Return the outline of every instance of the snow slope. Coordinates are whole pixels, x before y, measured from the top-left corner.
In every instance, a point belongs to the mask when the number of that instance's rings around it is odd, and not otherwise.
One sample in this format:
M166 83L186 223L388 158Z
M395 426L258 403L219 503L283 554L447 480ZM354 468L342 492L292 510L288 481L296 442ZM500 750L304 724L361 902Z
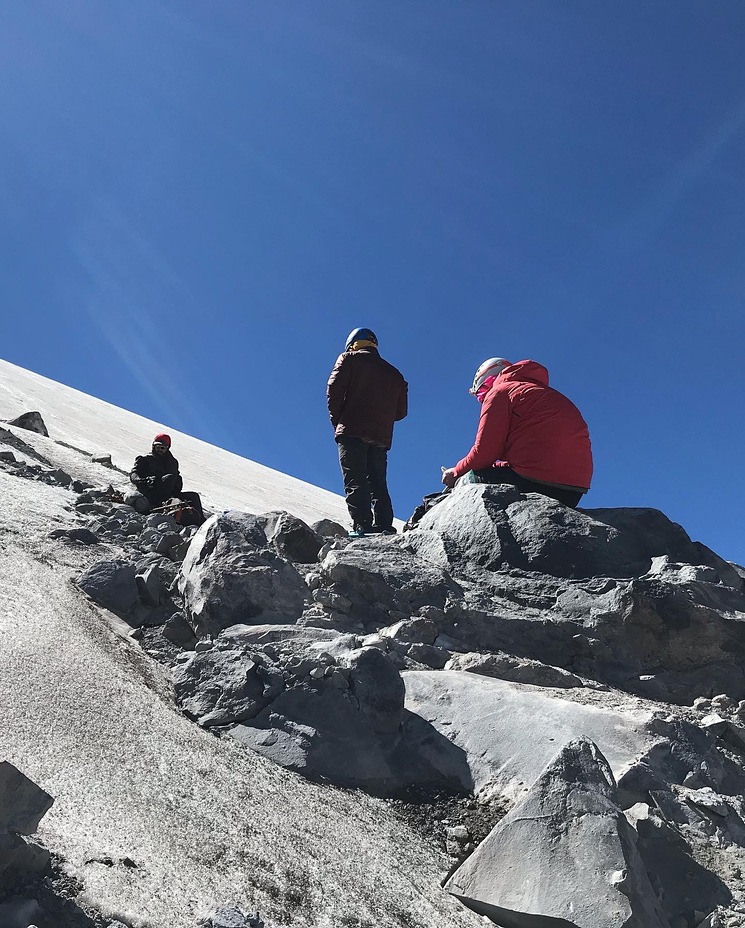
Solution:
M148 452L154 435L165 430L173 438L173 453L179 461L185 489L200 491L208 509L215 510L235 508L256 513L284 509L311 523L328 517L345 525L350 521L343 497L303 482L173 429L166 423L155 422L43 377L0 359L0 420L12 419L25 412L36 410L41 413L52 439L64 442L90 454L111 454L114 465L125 473L118 475L120 483L128 483L126 478L136 455ZM116 475L109 472L110 481Z

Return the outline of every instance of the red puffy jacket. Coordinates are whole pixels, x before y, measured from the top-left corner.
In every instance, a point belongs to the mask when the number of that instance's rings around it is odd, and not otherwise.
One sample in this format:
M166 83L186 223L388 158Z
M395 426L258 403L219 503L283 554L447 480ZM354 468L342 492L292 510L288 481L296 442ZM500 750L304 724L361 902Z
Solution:
M548 385L548 370L533 360L523 360L506 367L497 377L484 398L475 442L469 454L453 468L458 478L470 470L478 470L492 466L507 466L523 477L540 482L584 489L590 488L593 467L589 430L579 411L569 399Z

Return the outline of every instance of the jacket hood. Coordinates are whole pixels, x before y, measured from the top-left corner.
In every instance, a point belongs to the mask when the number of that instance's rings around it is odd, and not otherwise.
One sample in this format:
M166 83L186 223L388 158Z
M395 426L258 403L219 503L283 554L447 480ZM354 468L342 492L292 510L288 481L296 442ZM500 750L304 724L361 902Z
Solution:
M547 369L542 365L532 360L526 359L514 363L503 369L496 379L496 383L502 383L506 381L519 382L526 381L532 381L545 386L549 386L549 375Z

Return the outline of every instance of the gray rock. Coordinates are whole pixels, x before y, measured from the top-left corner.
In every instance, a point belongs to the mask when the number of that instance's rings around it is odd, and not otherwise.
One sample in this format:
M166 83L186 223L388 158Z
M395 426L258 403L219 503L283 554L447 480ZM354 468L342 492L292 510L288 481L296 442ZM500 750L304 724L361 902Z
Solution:
M183 544L184 540L177 531L163 533L153 544L153 552L161 554L170 555L171 550L179 547Z
M21 835L32 835L37 829L42 818L53 804L54 799L9 762L3 760L0 764L0 831L7 831Z
M141 514L145 514L149 512L150 508L150 504L146 497L136 491L130 491L124 495L124 503L131 507L137 512Z
M192 540L179 575L178 587L183 596L188 620L198 635L207 634L215 635L232 625L274 622L285 623L296 620L302 614L309 591L296 569L272 550L265 548L265 535L256 518L235 512L212 516L202 527Z
M7 424L43 435L48 437L49 435L47 428L41 415L38 411L33 411L24 413L13 419L5 420Z
M418 616L399 621L393 625L380 630L380 635L402 642L417 643L430 645L434 644L439 629L433 620L424 617Z
M509 566L557 577L578 578L603 577L629 578L641 576L651 569L653 558L664 556L685 564L709 566L715 569L721 582L742 589L742 580L730 565L702 546L692 542L683 529L655 509L617 509L573 510L538 494L519 494L514 487L503 485L467 485L458 488L441 503L429 510L411 535L420 555L453 570L456 576L472 574L479 569L499 570ZM421 540L415 538L418 532L433 533L439 540L439 544L432 538Z
M311 525L311 528L316 534L326 538L340 537L347 538L347 530L338 523L328 519L321 519Z
M32 843L28 843L20 836L34 834L41 819L53 803L52 797L34 783L9 762L3 760L0 764L0 877L6 871L40 873L49 865L50 852ZM13 924L12 918L21 910L13 903L3 913L9 924Z
M17 873L41 873L48 867L51 855L47 850L33 843L28 843L15 834L0 832L0 876L6 871L13 871Z
M179 525L172 516L165 513L151 513L145 520L145 525L147 529L152 529L161 534L168 533L178 533Z
M46 477L49 482L65 487L69 487L72 482L72 478L68 473L61 469L56 469L47 472Z
M77 512L83 515L105 515L108 511L108 507L100 503L84 501L86 502L77 502L75 507Z
M136 580L137 586L141 600L147 605L156 607L168 599L167 578L163 574L162 569L156 564L149 566L143 571L136 574Z
M360 787L379 793L396 792L412 784L442 788L449 780L409 748L401 733L405 715L403 705L403 683L394 666L383 653L374 649L361 649L347 655L341 668L327 667L324 674L310 660L297 664L293 672L299 676L278 695L269 706L248 722L234 727L230 733L247 746L280 764L313 779L321 779L347 787Z
M81 575L77 582L81 589L97 603L115 612L126 615L138 600L138 589L135 577L135 569L133 564L122 560L109 560L95 563Z
M111 454L96 454L91 456L91 462L99 464L109 467L113 467L112 457Z
M502 819L477 849L446 883L446 889L479 913L508 928L532 928L549 919L578 928L667 928L667 922L636 847L635 835L618 805L612 771L598 748L586 738L568 744L542 774L525 799Z
M537 778L556 752L557 745L585 736L598 743L619 777L637 759L647 755L668 734L677 735L674 726L668 731L655 720L651 711L617 711L575 703L550 693L474 674L445 670L441 671L407 671L402 674L406 689L405 708L428 723L430 736L433 728L460 750L461 760L456 771L447 766L453 761L452 753L440 754L441 743L426 739L419 745L413 733L407 736L423 758L445 776L460 776L462 787L486 798L497 795L518 799ZM690 759L685 762L690 770Z
M236 906L222 906L216 913L212 915L208 921L209 928L264 928L264 923L257 912L254 916L245 913Z
M273 512L265 514L266 521L264 528L267 539L282 557L294 562L305 563L315 563L320 549L323 543L322 537L300 519L286 512Z
M188 660L176 666L173 672L175 699L184 712L206 727L233 723L253 718L266 706L282 687L281 678L276 674L267 674L263 667L251 658L245 650L236 648L214 647L206 651L197 652Z
M82 527L75 527L68 529L57 529L50 532L49 538L62 538L76 543L88 545L99 544L100 540L90 529Z
M417 663L436 669L441 669L445 667L450 657L450 652L444 649L427 644L415 642L408 645L406 652L406 656Z
M30 920L36 918L41 912L39 904L34 900L14 896L0 904L0 927L5 928L35 928L30 924Z
M178 647L183 648L193 649L197 641L192 628L181 613L176 612L169 617L162 627L162 634L165 639Z
M289 624L260 624L254 625L236 624L225 631L222 635L222 639L235 646L256 647L266 650L265 646L274 644L292 649L295 653L304 652L315 645L332 653L337 642L341 642L343 646L342 653L347 652L356 646L354 637L332 629L325 629Z
M391 616L407 617L424 605L443 606L449 596L459 597L460 589L444 572L423 562L406 548L405 536L390 538L373 536L360 545L354 544L328 552L321 565L321 572L325 584L332 584L335 592L344 596L352 605L351 614L361 621L387 625Z
M519 683L562 688L582 687L583 683L582 679L565 670L525 658L517 657L500 652L484 654L469 652L454 655L445 665L446 669L465 671Z
M389 735L399 731L403 715L405 689L403 680L382 652L376 649L359 649L346 658L344 664L351 672L349 676L350 689L368 723L378 735Z

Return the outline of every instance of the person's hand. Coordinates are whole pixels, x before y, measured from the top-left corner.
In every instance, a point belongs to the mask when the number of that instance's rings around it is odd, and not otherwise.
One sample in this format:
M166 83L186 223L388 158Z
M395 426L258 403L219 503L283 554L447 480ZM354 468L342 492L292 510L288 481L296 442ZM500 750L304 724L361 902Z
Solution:
M451 488L455 485L457 479L458 479L453 468L447 468L442 471L442 482L446 487Z

